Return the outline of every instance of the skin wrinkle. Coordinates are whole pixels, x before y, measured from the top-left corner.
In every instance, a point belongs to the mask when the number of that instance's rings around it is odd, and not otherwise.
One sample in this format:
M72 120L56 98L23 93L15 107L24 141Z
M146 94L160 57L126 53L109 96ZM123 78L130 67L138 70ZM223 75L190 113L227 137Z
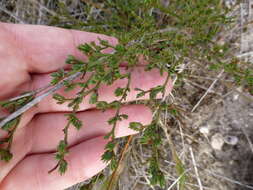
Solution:
M74 49L74 54L76 55L80 55L80 53L77 48L78 44L79 45L76 40L76 38L74 34L74 31L73 30L69 30L69 32L72 38L72 42ZM84 59L88 59L86 57L86 55Z
M52 57L51 52L46 50L52 48L51 44L50 43L51 39L46 37L52 35L53 37L60 36L66 36L66 31L62 29L57 28L56 30L51 27L39 26L38 25L38 29L35 25L28 26L30 25L22 25L6 24L2 24L9 27L11 31L12 31L19 36L20 40L21 46L26 56L24 56L30 60L27 63L27 71L31 73L37 73L37 71L42 72L46 69L42 67L38 67L38 63L42 60L43 62L43 58L47 60L48 62L48 57ZM69 37L66 37L61 41L56 42L56 45L59 50L61 56L61 47L65 47L65 48L69 46L69 44L66 44L65 42L68 42ZM40 44L39 40L37 34L38 36L39 31L42 31L41 37L44 42ZM52 63L52 64L47 63L50 69L51 67L50 65L54 66L56 64ZM41 50L41 49L45 48L45 52L43 56ZM64 42L65 44L65 45L60 46ZM49 69L51 71L50 72L55 70ZM42 45L42 47L39 46ZM34 55L31 54L34 53ZM34 30L34 35L33 33ZM47 43L48 40L48 45ZM64 64L63 62L62 65Z
M13 145L15 145L17 146L13 146L12 149L14 156L11 162L7 163L7 164L2 166L3 163L0 162L0 167L2 170L0 173L0 182L8 176L4 174L7 173L7 174L14 169L17 164L22 162L27 155L27 152L31 151L33 142L33 138L30 138L31 134L30 135L31 131L29 129L27 125L27 123L31 122L32 119L34 114L34 108L32 108L32 109L25 113L21 119L20 124L15 133L13 140ZM19 148L22 148L22 152L18 154L16 154ZM23 129L26 128L26 130ZM12 165L11 163L12 161Z
M11 37L12 35L12 38L15 44L15 48L21 52L21 54L23 57L25 61L23 62L24 64L20 64L19 65L20 68L20 65L22 65L24 71L25 73L28 69L28 60L30 60L30 58L29 54L25 52L25 48L23 48L23 44L24 45L19 38L19 37L16 31L15 30L11 30L11 28L8 30L7 28L7 33L8 31Z
M29 63L30 71L28 72L36 74L42 74L54 72L58 70L59 68L50 67L50 69L46 71L46 69L44 68L38 68L40 67L35 65L41 64L38 59L32 59L31 57L32 61L32 62ZM59 49L59 52L62 52L65 47L69 47L69 43L72 44L72 42L70 42L69 37L66 37L66 39L63 39L61 43L56 45L56 48ZM60 29L59 29L54 33L54 32L50 30L49 31L48 30L49 36L52 32L55 36L59 33L59 36L64 36L64 30ZM49 51L48 51L44 54L45 58L46 59L50 59L47 57L55 56L50 54L52 53ZM35 51L34 49L35 54L38 54L38 57L44 59L37 53L40 53L40 51L37 46L36 48L35 46ZM37 44L38 42L36 41L31 41L30 43L35 45L39 45ZM54 63L53 62L57 60L51 60L51 64L49 65L54 65ZM27 48L27 52L28 51L31 49ZM66 66L64 64L63 63L62 67ZM45 47L45 50L49 48L47 47ZM63 60L66 58L62 58ZM45 38L44 35L43 38ZM49 41L51 41L50 39ZM72 49L71 47L70 49ZM62 62L64 63L64 61ZM66 40L67 39L69 40Z
M21 52L21 57L23 57L23 60L26 60L21 63L23 64L18 64L18 67L16 68L23 68L21 69L25 74L27 70L27 59L29 59L28 53L27 55L25 52L23 46L23 44L19 38L16 31L14 30L10 27L6 27L6 25L3 25L3 27L8 37L9 35L10 37L11 42L13 42L13 44L12 44L18 52ZM17 53L16 51L15 53Z
M66 158L70 165L68 172L64 175L68 177L65 180L60 174L55 171L49 175L46 175L45 181L43 181L44 185L46 182L46 189L63 189L63 187L69 186L74 183L80 182L91 177L96 173L104 168L106 164L100 162L101 155L103 152L103 148L107 141L100 136L76 146L70 149L70 153ZM28 157L23 161L26 163L33 163L22 170L20 170L20 165L23 165L25 163L18 164L18 175L22 174L23 181L25 176L32 173L31 179L34 178L34 172L36 172L36 177L40 178L45 177L49 168L53 167L56 163L53 154L43 154L41 155L36 155L33 157ZM79 157L76 155L82 150L87 153L90 152L91 159L97 164L99 164L99 167L94 167L94 165L90 165L87 161L91 161L86 157L86 154L84 154ZM92 150L89 150L91 145L95 143L93 142L98 142L98 146L93 148ZM80 165L87 166L88 170L83 169L81 172ZM5 181L3 186L11 185L7 178L8 183ZM10 177L17 175L12 171L9 176ZM39 183L42 189L43 185L40 179ZM33 186L39 182L33 181ZM8 190L14 188L8 186ZM35 166L36 170L32 170ZM27 183L25 183L25 187L27 187ZM55 184L57 187L59 188L55 188ZM56 180L60 177L58 181Z
M74 164L75 165L74 163L73 165L73 160L72 162L70 158L69 160L69 155L66 155L66 159L68 162L68 169L73 170L74 172L71 177L73 178L70 180L76 181L80 181L80 176L85 176L84 172L82 171L80 170L82 169L75 170ZM88 176L84 177L87 178L88 178ZM77 165L81 165L83 164L79 164ZM81 158L80 161L81 163Z
M33 117L31 120L27 125L27 127L26 125L28 131L30 131L30 136L33 137L29 139L31 139L31 143L29 151L28 150L27 155L32 152L33 147L34 143L35 140L34 140L36 136L34 134L36 133L34 132L36 129L36 122L37 118L35 113Z
M22 49L20 43L16 34L11 29L6 27L4 24L0 31L2 33L1 35L3 39L3 48L0 52L4 53L1 58L4 59L6 55L7 57L5 62L11 67L5 67L2 71L1 77L3 77L3 79L1 82L0 86L5 86L6 88L6 84L17 81L16 84L15 88L18 92L10 94L9 90L10 91L14 91L12 89L4 88L7 90L1 95L1 99L6 99L6 96L13 96L17 95L20 91L21 88L23 91L27 90L26 84L30 81L30 77L26 71L26 66L24 58L22 54L23 53L18 50ZM19 74L19 80L12 74L16 72L20 73ZM16 61L17 59L20 60L20 64L17 64ZM9 55L13 54L16 56L11 56ZM5 81L4 83L2 82Z
M81 168L80 170L79 166L81 165L85 165L88 163L84 162L84 160L77 157L78 156L74 156L76 153L76 151L74 147L73 146L72 156L71 154L71 148L70 150L70 154L66 156L66 160L68 161L69 165L69 169L73 171L71 176L71 180L69 181L78 181L80 182L91 177L92 177L90 173L94 173ZM95 139L98 139L99 144L103 144L105 145L108 141L104 139L104 135L100 136L98 136L90 139L86 141L87 142L91 141ZM101 154L103 152L103 148L101 153L101 151L100 149L99 154L100 153L96 158L101 158L102 155ZM81 147L78 146L82 146L82 143L81 143L76 146L77 149ZM103 161L103 165L105 166L109 164L108 163L104 163ZM94 149L97 149L97 147L94 147ZM86 155L82 155L83 158ZM92 152L93 154L95 153L93 152ZM78 163L78 164L76 163L77 161ZM102 169L105 167L101 168ZM84 144L85 142L84 140ZM72 157L72 160L71 158Z
M98 136L102 136L107 134L112 127L108 125L107 120L115 114L115 110L107 110L106 112L102 112L97 110L89 111L84 111L78 113L77 117L81 119L84 125L81 129L77 131L73 126L69 130L69 142L71 147L75 144L79 144L80 142L89 140ZM123 134L135 134L136 132L132 130L129 130L128 126L130 121L138 121L147 124L152 120L144 119L145 118L151 118L152 114L148 107L138 105L130 106L124 106L120 112L129 115L129 121L124 120L119 122L116 128L116 133L117 137L125 136ZM44 136L48 133L47 132L51 127L51 121L53 121L57 124L53 125L52 134L56 134L57 131L62 131L62 130L66 124L66 118L62 114L58 113L52 113L50 114L43 114L36 116L33 123L27 125L31 126L32 124L34 131L34 137L39 135ZM50 142L46 143L42 143L43 139L41 138L33 139L35 140L31 151L29 154L35 154L43 152L52 152L57 145L59 139L64 138L63 133L59 133L58 135L48 136L48 138L52 138ZM142 115L134 114L133 111L138 109L141 110L143 114ZM93 117L97 115L100 119L99 123L93 124L93 121L97 121ZM104 126L106 127L99 127Z
M41 176L40 171L42 171L38 168L40 167L36 167L36 172L35 170L36 175L35 173L36 177L36 185L38 189L38 190L42 190L41 180ZM36 158L39 159L39 157Z
M12 158L12 164L9 163L6 164L2 166L3 165L0 165L1 169L0 181L3 181L14 168L15 170L15 167L14 166L15 166L19 163L22 162L22 161L25 157L26 156L26 152L24 150L21 154L17 155L16 156ZM13 166L13 162L14 164Z

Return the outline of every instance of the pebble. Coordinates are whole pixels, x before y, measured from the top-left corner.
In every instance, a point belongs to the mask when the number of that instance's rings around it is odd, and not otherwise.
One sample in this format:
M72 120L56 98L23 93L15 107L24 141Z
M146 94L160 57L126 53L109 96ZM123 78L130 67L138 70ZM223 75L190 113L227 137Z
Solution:
M224 0L226 7L230 9L231 8L237 3L237 0Z
M239 96L239 94L237 93L233 95L233 99L234 101L238 100Z
M208 135L210 131L211 130L207 127L202 127L199 129L200 133L201 133L205 135Z
M221 134L217 133L213 135L211 139L211 145L213 149L217 150L221 150L224 144L224 140Z
M226 143L230 145L236 145L237 144L239 140L238 137L234 136L232 136L228 135L224 137L225 144Z

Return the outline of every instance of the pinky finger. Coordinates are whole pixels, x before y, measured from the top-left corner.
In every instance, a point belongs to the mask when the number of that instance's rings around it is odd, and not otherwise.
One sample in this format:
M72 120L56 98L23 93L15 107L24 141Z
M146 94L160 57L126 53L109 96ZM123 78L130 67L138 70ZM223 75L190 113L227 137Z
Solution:
M54 171L48 175L49 170L54 167L57 161L55 159L53 153L43 154L31 155L27 157L16 166L7 176L0 185L0 189L5 190L21 190L25 189L44 190L61 190L80 182L90 178L95 175L106 167L106 163L101 161L101 157L104 152L104 148L107 142L103 137L97 137L81 143L71 148L70 147L70 152L66 159L68 163L68 169L65 174L61 176L58 171Z

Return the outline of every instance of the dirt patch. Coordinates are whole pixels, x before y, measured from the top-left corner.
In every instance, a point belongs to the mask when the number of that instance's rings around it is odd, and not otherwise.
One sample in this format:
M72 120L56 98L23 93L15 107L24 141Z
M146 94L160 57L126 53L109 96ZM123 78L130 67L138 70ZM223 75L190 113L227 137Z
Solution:
M232 93L219 103L214 110L210 113L210 106L205 106L201 108L202 115L207 115L200 118L205 118L198 126L200 131L205 138L203 143L199 147L199 157L205 158L202 161L204 168L209 168L207 176L211 177L216 177L220 180L219 184L208 186L218 190L231 189L239 190L253 189L253 148L252 144L253 136L253 104L249 97L245 97L237 93ZM219 186L225 182L226 186ZM200 156L204 152L206 156ZM207 164L213 159L213 163ZM209 183L213 180L210 178Z

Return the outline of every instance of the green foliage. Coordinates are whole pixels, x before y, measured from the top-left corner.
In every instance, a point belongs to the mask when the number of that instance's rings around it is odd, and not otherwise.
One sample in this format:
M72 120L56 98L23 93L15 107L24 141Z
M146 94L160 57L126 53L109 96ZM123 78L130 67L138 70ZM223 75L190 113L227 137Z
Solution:
M57 104L62 104L66 102L66 98L65 97L61 95L56 93L56 94L53 95L53 97L56 101L57 99Z
M67 118L70 123L71 124L78 130L82 127L83 123L82 122L75 114L71 113L72 114L66 114L68 118Z
M67 162L67 161L63 159L59 161L59 173L62 175L66 172L68 163Z
M102 160L107 163L111 162L110 163L110 165L111 169L115 169L117 167L117 163L116 156L114 150L114 149L116 146L116 142L112 140L113 141L110 141L106 144L105 149L105 151L103 155L102 156L101 160ZM111 133L110 133L106 136L105 137L107 140L109 137L108 135L110 134L111 136Z
M105 176L101 173L98 174L91 179L90 182L90 183L82 185L79 189L80 190L90 190L94 184L99 183L100 183L104 180Z
M58 170L61 175L65 173L67 169L67 165L68 165L66 160L64 158L66 154L68 154L67 146L68 146L66 142L67 141L61 140L58 145L57 150L57 154L55 156L56 160L59 160L57 165L58 169ZM55 168L53 168L53 169L48 172L52 172Z
M163 92L164 90L164 86L160 86L160 85L156 87L151 89L150 94L149 92L150 98L151 99L156 99L156 98L158 94Z
M33 100L34 96L32 95L23 97L13 100L7 101L9 100L5 101L1 101L0 104L1 107L8 110L8 111L12 113L13 112L17 110L25 105L32 100Z
M98 99L98 95L97 92L94 92L93 94L92 92L89 103L91 104L95 104L96 103Z
M185 188L186 181L187 179L187 175L185 173L186 169L185 171L185 167L181 160L177 157L176 158L176 170L178 174L179 177L180 175L179 183L178 181L179 187L179 189L182 190Z
M159 146L161 143L161 138L159 130L158 125L155 124L157 123L151 123L150 125L146 126L146 127L140 140L140 143L145 144L152 144L152 146Z
M147 92L141 89L137 88L134 89L137 91L141 91L137 94L136 98L139 98L144 96Z
M6 123L2 128L2 129L6 131L10 131L14 129L12 128L14 128L18 125L19 121L19 117L16 118Z
M67 153L68 152L67 149L67 145L65 141L61 140L58 145L57 150L59 154L57 155L60 155L55 157L60 158L61 158L61 155L63 155Z
M0 159L7 162L11 160L13 156L11 152L11 148L14 134L17 128L20 121L21 116L18 116L5 124L1 129L7 131L8 133L7 137L1 140L0 141L1 148L0 149ZM30 95L22 97L23 93L20 98L18 98L11 100L4 101L0 102L0 106L4 109L7 109L11 114L25 105L32 100L33 100L34 96L32 95ZM0 120L2 120L5 118L1 118Z
M125 88L122 88L118 87L115 91L114 94L116 94L114 95L118 97L123 95Z
M139 132L143 129L143 126L144 128L143 124L142 124L139 122L131 122L129 126L129 128Z
M108 122L110 125L114 124L118 121L122 121L122 119L126 119L129 117L125 114L120 114L122 115L117 115L109 119Z
M0 152L0 159L7 162L11 160L13 156L11 152L9 150L5 149L2 149L1 147Z
M97 101L96 107L97 109L106 110L109 106L109 104L107 102L103 101L99 101L98 103Z
M113 151L107 151L109 150L105 151L103 155L102 156L102 160L106 162L112 161L111 160L115 155Z
M66 73L65 72L63 69L61 69L57 72L55 72L51 74L52 80L51 79L51 84L54 85L61 81L65 76Z
M151 158L149 162L149 169L148 171L151 176L151 177L150 181L151 185L156 185L157 183L160 187L164 188L165 186L165 177L158 164L158 162L155 158Z

